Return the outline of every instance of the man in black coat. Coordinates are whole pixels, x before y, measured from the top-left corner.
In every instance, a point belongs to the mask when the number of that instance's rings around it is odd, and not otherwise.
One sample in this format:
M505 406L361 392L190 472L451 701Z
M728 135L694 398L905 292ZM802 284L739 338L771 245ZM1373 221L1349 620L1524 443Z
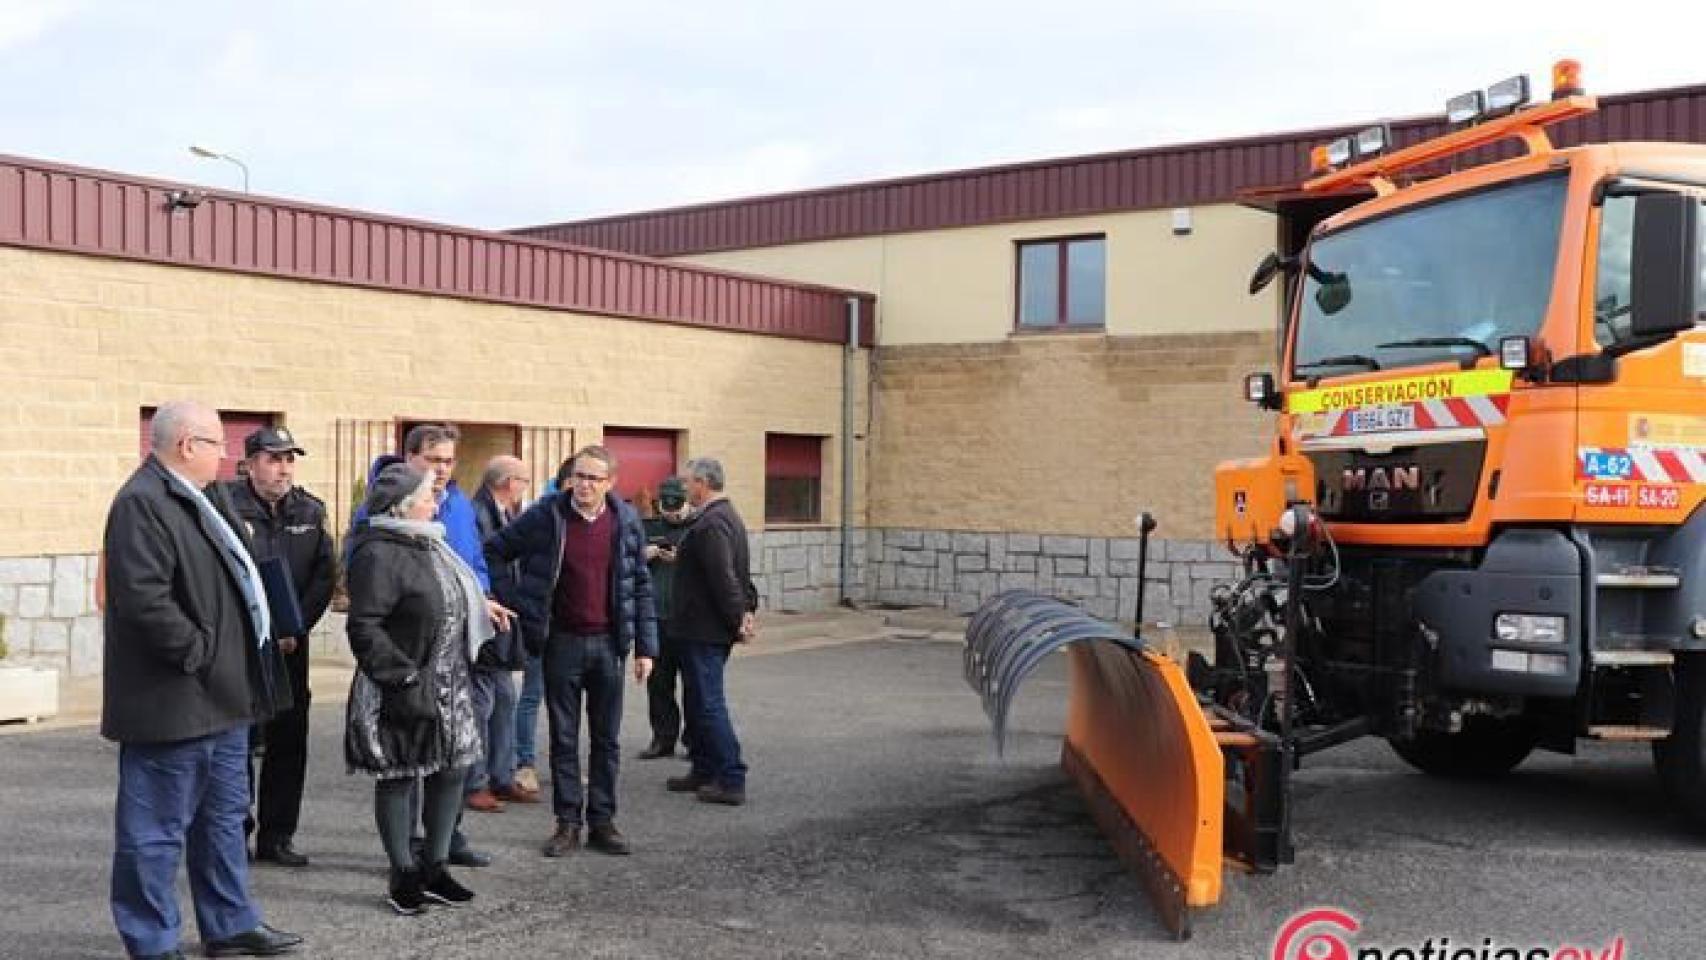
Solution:
M693 732L688 752L692 765L689 775L669 779L666 787L673 792L693 792L703 802L733 805L744 804L747 770L727 706L724 691L724 671L734 643L754 637L757 596L750 579L750 553L745 524L724 494L725 472L719 460L704 458L690 461L686 468L687 497L699 515L678 550L668 634L677 645L682 666L687 727Z
M111 913L131 957L181 958L175 878L185 845L198 926L209 956L279 954L301 943L301 938L266 926L249 894L243 820L248 808L247 757L249 726L289 706L288 683L270 640L270 614L258 571L223 497L210 498L224 453L223 427L215 411L183 400L159 407L151 424L151 455L120 490L109 512L104 542L106 584L102 735L120 744L111 891Z
M630 846L615 825L623 665L630 651L634 654L634 679L644 684L658 651L651 581L645 559L645 533L635 510L612 492L617 464L609 450L594 444L575 454L569 489L544 497L485 542L484 548L495 594L514 604L529 652L541 652L551 743L550 756L556 829L542 850L547 857L565 856L580 848L582 825L587 827L587 846L611 854L627 854ZM588 783L582 792L578 746L583 698L590 741Z
M277 640L290 680L294 704L257 730L264 753L256 789L257 821L255 859L292 867L306 866L309 860L292 847L299 820L306 773L310 702L308 637L329 606L336 577L333 542L325 527L325 504L293 482L296 458L307 454L284 427L264 427L245 438L246 477L225 486L252 545L257 562L279 557L287 567L301 614L299 635L280 635Z

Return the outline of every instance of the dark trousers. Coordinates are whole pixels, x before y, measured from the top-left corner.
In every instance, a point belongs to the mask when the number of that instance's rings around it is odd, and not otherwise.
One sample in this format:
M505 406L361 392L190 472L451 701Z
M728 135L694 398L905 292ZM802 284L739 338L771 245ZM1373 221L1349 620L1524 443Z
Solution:
M417 861L409 839L414 822L424 821L426 833L420 859L427 865L445 862L452 848L452 834L459 820L462 798L462 785L466 772L464 768L447 768L424 778L378 779L375 791L375 817L382 844L392 868L399 871L415 868ZM417 813L413 803L417 795L424 795L424 809Z
M614 638L608 635L579 635L563 633L550 636L542 658L545 699L548 712L554 814L559 823L570 826L599 826L611 823L616 815L616 782L619 764L618 741L623 699L623 657L618 655ZM589 734L589 760L588 781L584 798L580 776L579 735L583 698Z
M693 775L730 789L744 790L747 771L726 701L724 689L724 671L732 648L725 645L691 642L679 644L684 681L684 695L688 728L691 732L689 751Z
M174 884L179 865L187 849L189 885L202 940L229 938L259 926L262 917L247 893L248 868L243 829L249 796L247 778L248 728L240 728L219 734L162 744L122 744L119 756L119 782L115 813L115 842L110 893L112 917L127 951L133 955L162 954L178 947L181 923Z
M293 694L293 708L275 717L259 729L263 750L256 792L258 829L256 839L257 849L292 840L298 828L307 767L307 747L311 698L308 686L308 654L305 642L299 642L296 652L285 657Z
M676 686L681 674L681 664L676 642L659 629L659 654L647 683L648 713L654 742L671 748L683 737L683 715L676 699Z
M470 793L483 789L506 789L513 786L515 765L514 743L516 704L516 691L512 671L475 667L472 671L472 701L486 751L484 758L469 768L465 788Z

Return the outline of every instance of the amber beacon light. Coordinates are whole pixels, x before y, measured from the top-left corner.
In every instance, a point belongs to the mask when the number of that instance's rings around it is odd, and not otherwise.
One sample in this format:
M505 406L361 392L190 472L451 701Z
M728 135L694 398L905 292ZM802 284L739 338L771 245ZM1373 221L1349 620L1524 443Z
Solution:
M1583 94L1584 90L1581 80L1581 63L1573 59L1561 59L1554 64L1552 70L1552 98L1555 100Z

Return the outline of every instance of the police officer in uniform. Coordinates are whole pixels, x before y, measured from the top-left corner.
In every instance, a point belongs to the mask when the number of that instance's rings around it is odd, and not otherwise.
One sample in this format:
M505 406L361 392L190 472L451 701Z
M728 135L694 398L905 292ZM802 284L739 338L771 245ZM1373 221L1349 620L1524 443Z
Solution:
M225 486L235 511L244 524L257 562L280 556L288 568L302 611L303 635L278 637L294 694L293 707L257 729L257 741L264 751L256 794L258 804L255 860L293 867L307 866L309 859L293 848L305 782L310 698L308 683L308 635L330 605L336 575L333 542L325 526L326 512L323 502L295 484L296 459L307 454L284 427L265 427L252 432L245 440L244 476Z

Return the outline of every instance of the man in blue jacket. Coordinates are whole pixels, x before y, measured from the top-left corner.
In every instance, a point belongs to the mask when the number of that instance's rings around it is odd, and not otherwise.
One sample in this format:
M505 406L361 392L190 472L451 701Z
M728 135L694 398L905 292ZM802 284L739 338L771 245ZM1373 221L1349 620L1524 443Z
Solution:
M485 549L498 594L513 602L529 652L541 653L551 744L550 756L556 829L542 851L546 857L562 857L579 848L583 823L587 829L586 846L611 854L628 854L628 843L615 826L619 728L622 710L623 663L632 651L636 682L645 683L658 652L652 584L646 563L646 535L635 510L612 492L617 464L610 451L600 446L587 446L575 454L568 490L545 496L486 541ZM590 752L588 785L582 796L578 746L583 696L589 730Z
M482 550L476 515L472 502L459 488L453 478L460 432L453 424L419 424L409 429L404 442L404 455L385 454L375 458L369 472L369 483L387 466L399 462L406 462L415 469L432 474L439 507L434 519L446 527L446 541L459 556L472 567L482 587L490 591L490 580ZM363 506L356 509L351 521L352 532L365 524L367 517Z

